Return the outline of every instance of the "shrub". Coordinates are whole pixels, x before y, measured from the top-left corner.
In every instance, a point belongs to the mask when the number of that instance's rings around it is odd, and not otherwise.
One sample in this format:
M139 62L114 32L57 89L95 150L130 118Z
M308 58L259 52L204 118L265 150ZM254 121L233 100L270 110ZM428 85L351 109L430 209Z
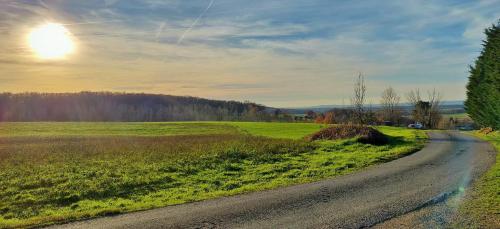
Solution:
M381 145L389 143L389 138L384 134L373 128L365 126L359 125L336 125L321 130L307 137L307 139L311 141L320 140L335 140L342 139L357 138L358 142L366 144Z
M486 135L494 131L493 130L491 127L487 127L485 128L481 128L481 130L479 132Z

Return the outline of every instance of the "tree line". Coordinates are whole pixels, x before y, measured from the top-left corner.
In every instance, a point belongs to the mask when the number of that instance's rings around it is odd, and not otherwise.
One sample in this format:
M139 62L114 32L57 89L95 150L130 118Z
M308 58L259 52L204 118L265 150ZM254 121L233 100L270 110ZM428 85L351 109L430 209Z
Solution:
M428 128L437 128L443 125L440 110L441 98L441 94L435 90L427 91L427 97L422 96L419 89L412 90L406 94L407 101L412 105L412 109L409 114L405 114L400 103L402 98L392 87L388 87L382 92L380 100L380 109L375 110L366 104L366 93L367 89L364 77L361 73L357 76L353 89L353 94L350 100L352 105L347 108L336 108L324 113L316 113L312 111L308 111L305 118L313 120L317 123L334 124L339 123L343 124L347 123L364 125L368 124L373 125L381 124L390 125L406 125L412 123L419 123Z
M0 93L0 121L139 121L143 122L154 121L269 121L278 120L281 116L277 117L265 106L249 102L223 101L205 99L194 97L177 96L153 94L142 94L99 92L81 92L79 93Z

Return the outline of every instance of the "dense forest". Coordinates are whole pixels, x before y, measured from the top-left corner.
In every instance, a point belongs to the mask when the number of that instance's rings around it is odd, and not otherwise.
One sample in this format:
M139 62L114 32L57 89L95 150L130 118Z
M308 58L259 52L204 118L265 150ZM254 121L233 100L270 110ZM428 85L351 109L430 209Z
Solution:
M81 92L79 93L0 93L0 121L234 121L263 121L272 120L276 118L272 110L261 105L249 102L221 101L190 97L153 94L137 94L102 92Z

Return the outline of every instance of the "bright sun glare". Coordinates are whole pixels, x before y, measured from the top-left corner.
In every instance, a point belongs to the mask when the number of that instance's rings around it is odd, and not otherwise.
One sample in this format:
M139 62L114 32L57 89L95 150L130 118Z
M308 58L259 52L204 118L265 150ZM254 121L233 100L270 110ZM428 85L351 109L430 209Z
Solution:
M46 59L58 59L63 58L74 51L75 47L71 37L70 33L63 25L55 23L47 23L36 28L29 34L28 39L30 46L39 58Z

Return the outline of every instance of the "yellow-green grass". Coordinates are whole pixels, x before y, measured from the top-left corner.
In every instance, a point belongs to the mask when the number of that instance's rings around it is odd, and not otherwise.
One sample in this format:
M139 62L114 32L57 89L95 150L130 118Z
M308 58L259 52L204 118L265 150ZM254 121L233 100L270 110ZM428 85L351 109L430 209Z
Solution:
M276 138L300 139L321 129L327 126L323 124L305 123L254 122L10 122L4 123L0 122L0 137L20 137L24 136L41 137L70 136L163 136L217 134L231 134L244 133L252 135ZM412 131L399 128L387 127L375 127L386 132L397 132L400 134L411 133Z
M267 123L261 122L228 122L227 125L235 126L241 131L248 134L268 137L277 138L281 138L298 139L302 138L307 135L311 134L318 131L327 126L322 124L308 123L289 123L271 122Z
M353 172L372 165L395 159L415 151L424 146L425 134L421 131L389 127L379 127L381 131L391 136L391 144L382 146L360 144L354 139L335 141L307 142L302 138L320 128L318 124L268 123L205 123L32 123L6 124L19 132L2 133L0 139L0 227L37 226L178 204L314 181ZM170 127L172 124L182 130L180 135ZM80 136L67 130L75 130L82 128ZM121 133L120 128L134 133ZM206 134L207 128L214 133ZM30 124L37 128L30 129ZM195 133L198 127L200 134Z
M27 136L41 136L45 137L54 136L163 136L199 134L233 134L237 132L235 127L221 123L207 122L16 122L4 123L0 122L0 137Z
M458 119L464 119L469 118L468 114L466 113L457 113L453 114L442 114L443 118L447 119L451 118Z
M460 212L463 219L456 225L457 227L472 228L500 228L500 154L497 153L496 162L493 166L480 180L475 183L471 192L465 202L461 206ZM496 131L486 135L479 132L473 132L474 135L489 142L500 152L500 131Z
M284 123L262 122L100 122L16 122L11 122L9 123L0 123L0 137L25 136L125 136L164 136L200 134L232 134L239 132L268 137L281 138L298 139L321 129L324 125L309 123Z

